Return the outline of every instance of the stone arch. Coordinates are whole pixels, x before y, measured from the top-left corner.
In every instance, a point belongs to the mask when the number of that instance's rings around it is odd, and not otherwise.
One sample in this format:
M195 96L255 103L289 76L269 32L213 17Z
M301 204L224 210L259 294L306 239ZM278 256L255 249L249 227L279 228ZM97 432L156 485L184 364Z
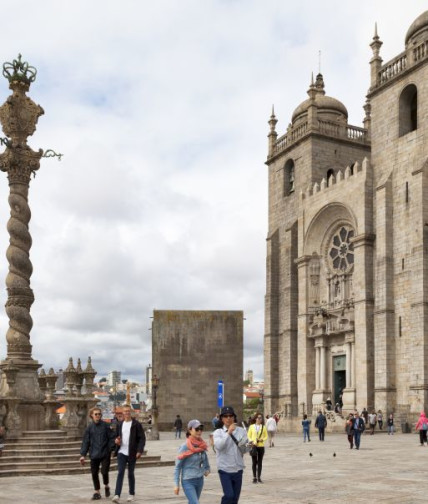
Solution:
M312 255L315 251L320 257L325 257L325 248L333 232L342 224L350 226L355 230L355 236L358 232L357 220L349 207L341 203L332 203L325 206L314 216L307 229L304 240L303 255Z
M294 193L295 189L295 164L293 159L289 158L286 162L284 168L284 196L288 196L290 194Z
M399 102L399 137L403 136L412 131L417 130L417 107L418 109L417 87L413 84L408 84L403 90L400 95Z

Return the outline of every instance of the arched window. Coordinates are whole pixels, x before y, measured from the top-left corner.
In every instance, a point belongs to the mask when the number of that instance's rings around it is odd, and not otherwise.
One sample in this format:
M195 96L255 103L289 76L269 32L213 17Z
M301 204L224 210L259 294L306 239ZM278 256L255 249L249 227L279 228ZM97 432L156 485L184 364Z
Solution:
M335 175L335 173L333 169L329 169L327 172L327 183L329 186L330 177Z
M417 129L417 89L414 84L410 84L403 90L400 96L399 101L399 136L407 135L406 134Z
M295 191L295 170L294 161L290 158L286 163L284 169L284 196L287 196Z

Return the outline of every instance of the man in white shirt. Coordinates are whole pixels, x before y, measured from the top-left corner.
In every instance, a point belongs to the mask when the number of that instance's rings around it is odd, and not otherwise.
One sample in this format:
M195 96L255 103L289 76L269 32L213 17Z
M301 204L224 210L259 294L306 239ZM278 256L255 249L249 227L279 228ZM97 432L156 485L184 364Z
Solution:
M237 504L239 500L242 484L243 470L245 466L243 459L243 453L247 452L248 440L246 430L236 424L236 415L232 407L228 406L222 408L220 415L220 419L224 426L215 430L213 436L217 462L218 471L224 494L220 504Z
M275 418L272 416L267 415L266 426L268 434L269 446L274 448L274 444L273 440L277 429L277 424Z
M135 499L135 480L134 471L137 459L140 458L143 452L145 443L145 435L141 423L131 417L131 408L128 404L123 407L123 415L124 419L119 425L118 432L118 436L115 441L118 466L118 472L116 484L115 494L112 501L116 503L120 503L120 498L126 466L128 466L129 494L127 501L132 503Z

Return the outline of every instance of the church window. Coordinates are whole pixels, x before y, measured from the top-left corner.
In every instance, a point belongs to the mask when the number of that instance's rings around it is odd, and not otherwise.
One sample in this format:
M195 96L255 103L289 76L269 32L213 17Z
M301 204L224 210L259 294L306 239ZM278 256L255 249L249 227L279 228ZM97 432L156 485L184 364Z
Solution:
M407 135L406 134L417 129L417 89L414 84L410 84L403 90L400 96L399 103L399 136Z
M294 193L295 189L295 170L294 161L290 158L286 163L284 169L284 196L288 196L290 194Z
M354 231L348 227L342 226L334 235L330 246L329 255L333 269L347 271L354 263L354 246L351 240L354 235Z

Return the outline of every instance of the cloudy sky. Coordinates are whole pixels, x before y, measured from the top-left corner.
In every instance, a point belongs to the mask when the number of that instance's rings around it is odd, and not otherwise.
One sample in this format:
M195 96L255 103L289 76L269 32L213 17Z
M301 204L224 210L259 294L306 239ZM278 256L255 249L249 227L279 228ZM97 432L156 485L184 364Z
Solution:
M318 72L319 50L327 94L339 99L348 107L350 124L361 126L366 92L369 86L370 46L376 20L383 45L381 54L385 62L404 50L404 36L411 22L428 7L424 0L292 2L269 0L113 0L33 1L16 0L8 5L1 32L1 61L11 61L19 53L39 71L29 95L46 110L29 145L66 154L61 162L45 159L30 189L33 276L31 280L36 299L32 309L34 324L31 336L34 357L46 367L65 367L69 356L86 358L90 354L100 377L113 369L122 370L123 376L143 382L143 370L151 361L151 319L153 309L243 310L245 314L245 369L252 368L259 379L263 377L263 325L265 278L265 239L267 231L267 121L274 103L279 135L284 133L294 108L305 99L312 71ZM0 250L7 249L8 191L6 174L0 174ZM0 83L0 102L9 95L7 82ZM1 333L6 335L7 319L2 309L0 316ZM0 264L0 278L5 278L8 266L5 258ZM5 336L0 339L0 357L6 357ZM3 288L0 301L4 305L7 295Z

